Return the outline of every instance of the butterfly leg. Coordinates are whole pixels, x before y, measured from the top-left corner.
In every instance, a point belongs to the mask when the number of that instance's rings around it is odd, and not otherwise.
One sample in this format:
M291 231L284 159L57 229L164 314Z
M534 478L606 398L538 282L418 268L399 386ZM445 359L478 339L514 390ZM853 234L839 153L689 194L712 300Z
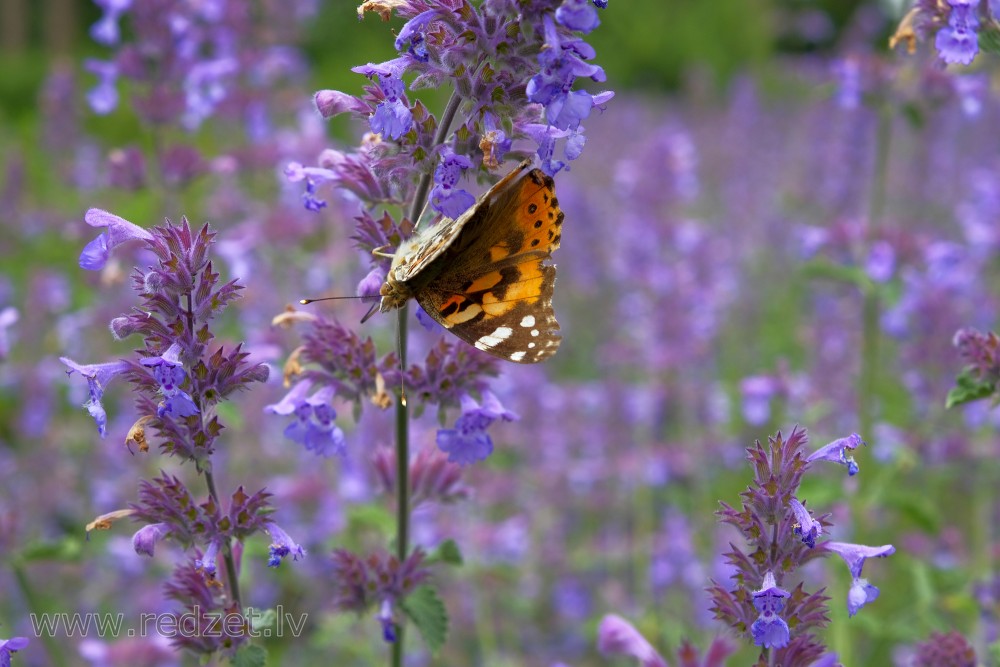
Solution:
M388 253L384 252L386 248L389 248L389 245L383 245L372 250L372 256L387 258L391 259L394 257L394 253Z

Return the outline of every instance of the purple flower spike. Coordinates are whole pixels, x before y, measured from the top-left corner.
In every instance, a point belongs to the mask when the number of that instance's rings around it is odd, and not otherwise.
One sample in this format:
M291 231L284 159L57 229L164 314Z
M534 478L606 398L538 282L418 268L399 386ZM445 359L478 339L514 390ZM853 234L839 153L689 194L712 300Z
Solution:
M86 245L81 254L79 260L80 267L89 270L101 270L107 262L111 251L117 246L129 240L138 239L149 241L153 238L151 234L142 228L118 216L98 208L91 208L85 215L85 222L91 226L108 228L106 232Z
M99 433L102 438L106 436L107 415L101 402L104 391L110 381L120 374L130 369L130 364L125 361L112 362L103 364L81 365L66 357L60 357L60 361L71 369L66 373L71 376L73 372L78 372L88 381L89 391L89 399L84 405L97 424Z
M298 560L305 557L305 552L303 548L292 540L289 535L274 523L268 523L266 529L272 540L269 551L268 567L277 568L285 557L291 555L294 561Z
M796 520L795 534L800 535L803 543L807 545L811 548L815 548L815 542L817 537L822 534L822 528L819 522L813 519L808 510L796 498L792 498L789 503Z
M145 525L133 535L132 542L133 547L137 554L153 557L156 544L164 539L170 532L170 526L162 522Z
M789 597L789 592L777 586L772 572L768 571L765 575L761 589L753 593L753 605L761 615L752 623L751 630L755 644L764 648L782 648L788 644L790 637L790 632L787 623L778 615L784 607L785 599Z
M818 460L826 460L841 464L847 467L849 476L852 476L858 473L859 468L853 457L846 456L846 449L854 450L860 445L866 444L858 434L854 433L847 437L838 439L822 447L807 458L807 462L812 462Z
M642 667L667 667L666 661L634 626L625 619L615 614L608 614L601 620L598 630L597 648L603 655L623 655L637 659Z
M864 605L877 599L879 593L879 589L860 576L866 559L877 557L887 557L895 552L895 548L891 545L885 545L877 547L838 542L827 542L826 545L829 550L839 554L847 564L853 578L852 586L849 591L847 601L849 616L855 615Z
M490 391L484 391L482 406L468 395L464 395L460 398L462 413L456 422L454 429L440 429L437 434L437 443L439 448L448 455L448 461L464 465L483 460L492 453L493 443L486 430L496 420L512 421L518 419L517 415L503 408L498 399Z

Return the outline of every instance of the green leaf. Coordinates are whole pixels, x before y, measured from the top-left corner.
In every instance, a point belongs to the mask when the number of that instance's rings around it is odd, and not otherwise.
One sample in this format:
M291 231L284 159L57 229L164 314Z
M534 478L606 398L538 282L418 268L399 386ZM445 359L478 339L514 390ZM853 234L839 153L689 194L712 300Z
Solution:
M258 613L256 612L249 616L251 627L254 632L259 634L262 630L271 628L275 626L277 621L277 614L275 609L270 608Z
M993 384L976 378L974 371L970 368L966 368L956 377L956 386L949 391L946 400L946 408L951 408L958 405L986 398L992 395L995 389Z
M264 667L267 663L267 654L266 650L259 646L253 645L249 645L239 649L229 663L235 667Z
M448 617L446 608L434 589L429 586L421 586L403 600L400 606L417 628L430 650L435 653L443 646L447 635L448 625Z
M807 278L822 279L856 285L864 292L871 289L872 282L863 269L856 266L846 266L834 263L824 258L811 260L803 265L803 273Z
M992 19L985 22L981 27L978 33L978 42L980 50L985 53L1000 54L1000 28L995 20Z
M454 540L448 539L440 544L427 555L426 562L431 563L439 562L450 565L462 565L464 561L460 549Z
M82 551L82 541L75 537L67 537L59 541L31 542L17 555L24 561L45 561L50 560L68 562L74 562L80 559Z
M349 531L360 531L373 529L385 534L392 534L395 518L393 514L380 506L374 505L357 505L348 510L348 521Z

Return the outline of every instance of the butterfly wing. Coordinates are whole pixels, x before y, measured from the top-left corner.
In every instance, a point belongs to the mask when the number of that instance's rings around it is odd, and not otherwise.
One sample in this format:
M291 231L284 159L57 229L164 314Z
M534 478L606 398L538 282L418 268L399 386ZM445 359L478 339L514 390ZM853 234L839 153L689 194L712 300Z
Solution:
M463 340L493 355L520 363L536 363L556 353L561 340L552 304L556 268L548 262L561 240L560 230L564 216L559 208L552 178L525 162L499 183L475 206L451 244L424 268L425 281L414 290L416 299L428 314Z
M414 281L427 283L427 276L419 276L435 260L447 250L464 230L464 239L472 238L480 232L485 212L494 206L496 201L509 190L512 185L530 169L530 162L524 161L486 192L477 203L457 218L453 219L446 218L407 241L395 254L391 270L396 281L402 283Z

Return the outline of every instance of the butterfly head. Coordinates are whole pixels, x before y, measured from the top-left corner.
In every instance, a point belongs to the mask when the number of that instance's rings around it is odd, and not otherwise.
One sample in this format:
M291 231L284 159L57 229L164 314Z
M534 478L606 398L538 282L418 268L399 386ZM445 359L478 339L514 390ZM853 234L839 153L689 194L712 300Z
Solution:
M380 289L381 300L379 306L379 312L384 313L401 308L408 300L414 296L412 291L403 283L396 280L392 277L390 271L390 276L388 276Z

